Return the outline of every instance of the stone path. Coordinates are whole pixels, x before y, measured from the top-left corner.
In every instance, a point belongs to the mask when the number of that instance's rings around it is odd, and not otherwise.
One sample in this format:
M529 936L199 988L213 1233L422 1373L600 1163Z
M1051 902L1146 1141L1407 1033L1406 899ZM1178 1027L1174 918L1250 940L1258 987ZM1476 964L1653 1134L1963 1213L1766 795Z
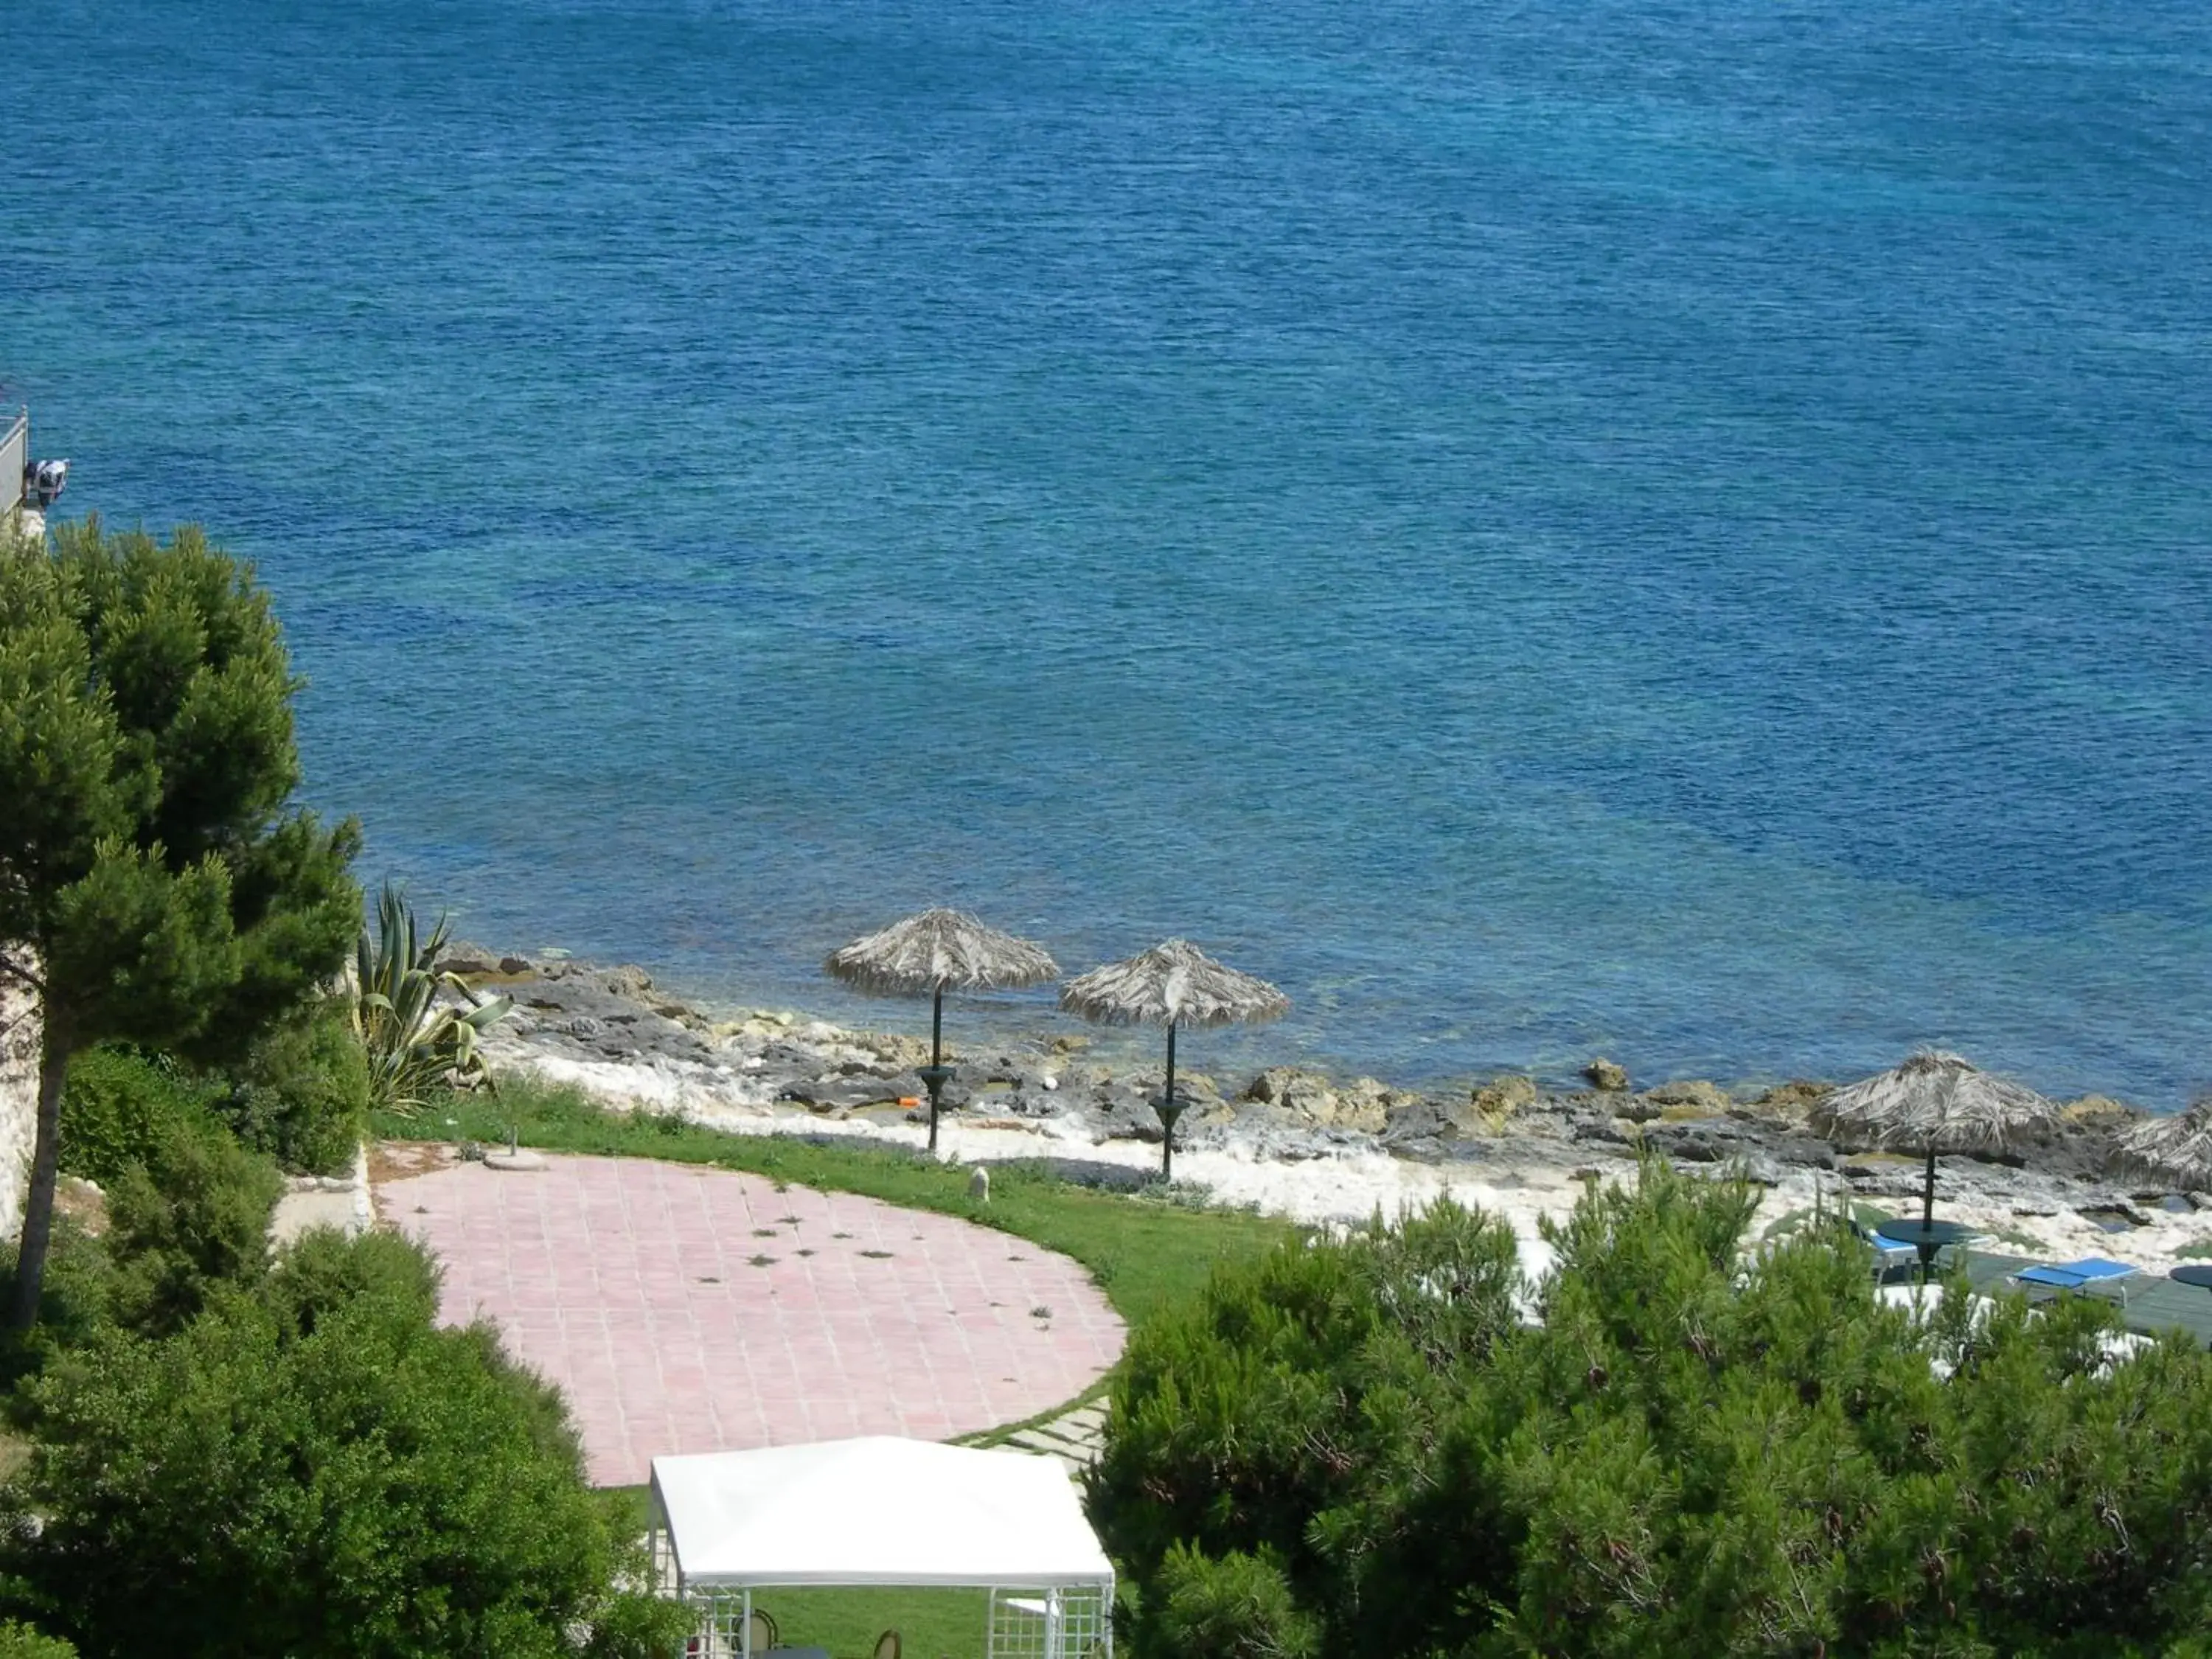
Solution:
M1022 1450L1054 1459L1073 1476L1097 1457L1106 1412L1103 1401L1095 1401L1048 1422L1017 1431L1005 1443Z
M353 1170L348 1176L335 1178L295 1178L280 1198L272 1215L270 1237L276 1244L287 1244L313 1228L329 1227L351 1237L367 1231L373 1219L366 1146L357 1148Z
M446 1267L441 1316L451 1323L483 1316L497 1324L513 1352L563 1389L582 1436L592 1480L605 1486L644 1482L653 1455L732 1449L885 1432L941 1441L1029 1417L1084 1392L1118 1358L1126 1334L1121 1322L1078 1264L1008 1234L856 1196L776 1186L764 1177L640 1159L549 1157L544 1169L501 1172L471 1162L380 1184L375 1196L383 1218L428 1245Z

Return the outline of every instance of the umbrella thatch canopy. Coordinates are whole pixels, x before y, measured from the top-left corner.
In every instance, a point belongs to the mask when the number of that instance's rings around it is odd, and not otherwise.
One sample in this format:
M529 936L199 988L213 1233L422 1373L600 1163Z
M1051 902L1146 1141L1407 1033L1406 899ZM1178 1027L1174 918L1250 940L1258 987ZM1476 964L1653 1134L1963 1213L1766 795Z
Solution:
M2118 1138L2115 1161L2144 1176L2170 1182L2177 1190L2212 1192L2212 1096L2198 1099L2179 1115L2151 1119L2124 1130Z
M1940 1151L1969 1151L2000 1148L2021 1132L2055 1122L2057 1109L2027 1087L1979 1070L1959 1055L1933 1049L1917 1052L1897 1067L1830 1093L1813 1110L1814 1123L1825 1133L1887 1147L1924 1151L1928 1161L1923 1224L1931 1222L1936 1153Z
M1122 962L1104 965L1064 984L1060 1006L1099 1024L1163 1024L1167 1030L1166 1082L1159 1112L1164 1124L1163 1178L1170 1178L1175 1122L1181 1111L1175 1096L1176 1034L1179 1025L1211 1026L1272 1020L1288 1011L1289 1000L1274 986L1220 963L1186 940L1171 939Z
M949 1073L942 1062L941 1033L943 998L945 989L1018 988L1043 982L1060 972L1055 961L1040 945L1001 932L963 912L939 907L924 911L845 945L827 957L826 972L866 992L881 995L930 995L933 1000L932 1062L921 1074L930 1095L929 1149L937 1148L939 1095Z

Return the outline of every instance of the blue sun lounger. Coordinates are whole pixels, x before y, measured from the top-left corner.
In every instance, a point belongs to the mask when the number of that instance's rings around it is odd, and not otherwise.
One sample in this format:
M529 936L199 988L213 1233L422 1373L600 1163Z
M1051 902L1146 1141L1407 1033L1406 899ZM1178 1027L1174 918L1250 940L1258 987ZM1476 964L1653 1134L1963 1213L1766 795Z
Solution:
M2063 1264L2031 1266L2011 1275L2016 1284L2062 1291L2082 1291L2110 1287L2118 1291L2124 1304L2126 1294L2124 1281L2140 1275L2142 1270L2131 1265L2101 1258L2087 1258Z

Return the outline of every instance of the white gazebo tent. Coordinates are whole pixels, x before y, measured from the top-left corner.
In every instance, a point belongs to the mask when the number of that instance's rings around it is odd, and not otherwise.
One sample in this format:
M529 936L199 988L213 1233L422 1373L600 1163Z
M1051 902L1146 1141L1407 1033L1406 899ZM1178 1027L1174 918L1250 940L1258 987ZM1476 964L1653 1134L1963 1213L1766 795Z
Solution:
M1060 1464L1049 1458L884 1437L653 1460L649 1516L654 1564L662 1589L700 1606L699 1659L752 1659L753 1592L767 1587L937 1587L990 1591L986 1659L1110 1659L1114 1572Z

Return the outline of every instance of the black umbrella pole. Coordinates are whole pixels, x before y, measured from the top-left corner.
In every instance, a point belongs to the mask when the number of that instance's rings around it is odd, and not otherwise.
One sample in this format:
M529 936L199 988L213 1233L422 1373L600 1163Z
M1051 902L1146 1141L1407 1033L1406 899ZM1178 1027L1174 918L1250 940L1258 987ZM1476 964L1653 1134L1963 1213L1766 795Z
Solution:
M1932 1213L1936 1184L1936 1153L1935 1146L1931 1141L1927 1152L1923 1200L1923 1233L1932 1230Z
M1175 1094L1176 1048L1176 1025L1171 1022L1167 1028L1166 1068L1163 1115L1164 1131L1163 1150L1163 1182L1171 1181L1172 1154L1176 1115Z
M933 1155L939 1145L939 1122L941 1090L944 1079L941 1044L943 985L941 981L934 988L933 1011L932 1062L925 1079L929 1097L927 1151Z

